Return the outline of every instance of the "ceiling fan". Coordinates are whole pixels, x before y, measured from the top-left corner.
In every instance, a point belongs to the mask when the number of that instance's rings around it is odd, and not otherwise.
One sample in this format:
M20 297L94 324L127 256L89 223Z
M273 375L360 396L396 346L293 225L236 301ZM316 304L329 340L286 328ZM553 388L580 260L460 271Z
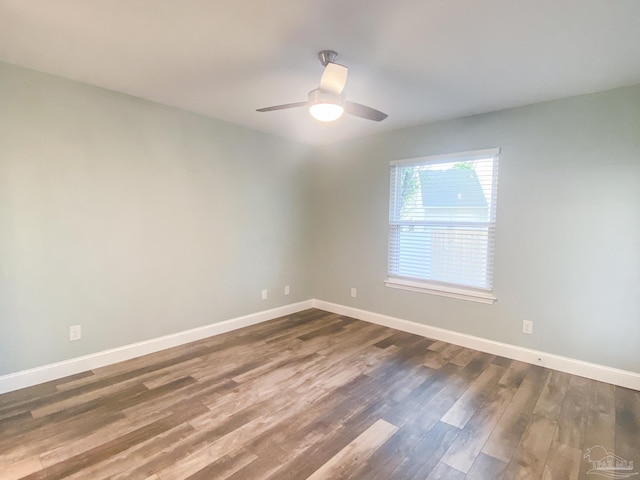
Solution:
M347 78L348 68L334 62L338 54L332 50L324 50L318 53L318 57L325 68L321 78L319 87L309 92L307 101L286 104L257 109L258 113L300 107L308 107L312 116L321 121L327 122L336 120L341 117L344 112L362 118L379 122L385 119L388 115L370 107L346 100L343 91Z

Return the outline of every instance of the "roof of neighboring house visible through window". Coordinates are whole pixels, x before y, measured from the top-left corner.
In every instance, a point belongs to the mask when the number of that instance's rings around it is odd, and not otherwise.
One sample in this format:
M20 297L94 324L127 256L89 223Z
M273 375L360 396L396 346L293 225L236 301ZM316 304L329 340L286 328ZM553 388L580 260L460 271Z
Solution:
M488 205L482 187L474 170L468 169L454 169L443 170L424 170L420 172L420 178L423 207L481 207L486 208Z

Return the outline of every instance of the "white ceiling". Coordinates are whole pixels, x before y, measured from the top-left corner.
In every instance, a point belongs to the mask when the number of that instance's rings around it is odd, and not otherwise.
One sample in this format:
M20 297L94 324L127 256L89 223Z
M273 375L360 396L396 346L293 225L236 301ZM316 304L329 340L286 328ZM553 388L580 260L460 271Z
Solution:
M270 133L311 143L321 143L357 137L424 123L640 83L640 0L140 0L0 0L0 60L118 91ZM266 113L255 112L255 108L306 100L306 93L317 86L323 69L315 54L325 48L339 51L338 61L349 67L346 98L389 113L389 118L379 123L347 116L332 124L317 123L304 108Z

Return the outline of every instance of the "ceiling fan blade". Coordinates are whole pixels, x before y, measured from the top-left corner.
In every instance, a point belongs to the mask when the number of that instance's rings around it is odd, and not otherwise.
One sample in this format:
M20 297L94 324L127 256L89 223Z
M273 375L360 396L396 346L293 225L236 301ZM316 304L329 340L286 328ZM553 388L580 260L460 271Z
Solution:
M370 107L353 102L347 101L345 103L345 111L350 114L356 116L366 119L380 122L389 116L384 113Z
M274 106L262 108L255 110L258 112L266 112L285 109L295 108L305 106L307 106L308 102L297 102L295 103L285 104Z
M319 89L339 95L341 94L345 86L347 78L348 68L342 65L329 62L325 68L320 83Z

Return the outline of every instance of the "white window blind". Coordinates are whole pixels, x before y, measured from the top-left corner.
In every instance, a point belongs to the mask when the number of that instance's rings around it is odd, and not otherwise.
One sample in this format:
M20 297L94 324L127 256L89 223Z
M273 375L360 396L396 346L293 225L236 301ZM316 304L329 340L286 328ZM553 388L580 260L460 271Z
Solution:
M391 162L388 268L387 285L425 291L492 303L494 245L495 237L497 174L499 149L483 150Z

